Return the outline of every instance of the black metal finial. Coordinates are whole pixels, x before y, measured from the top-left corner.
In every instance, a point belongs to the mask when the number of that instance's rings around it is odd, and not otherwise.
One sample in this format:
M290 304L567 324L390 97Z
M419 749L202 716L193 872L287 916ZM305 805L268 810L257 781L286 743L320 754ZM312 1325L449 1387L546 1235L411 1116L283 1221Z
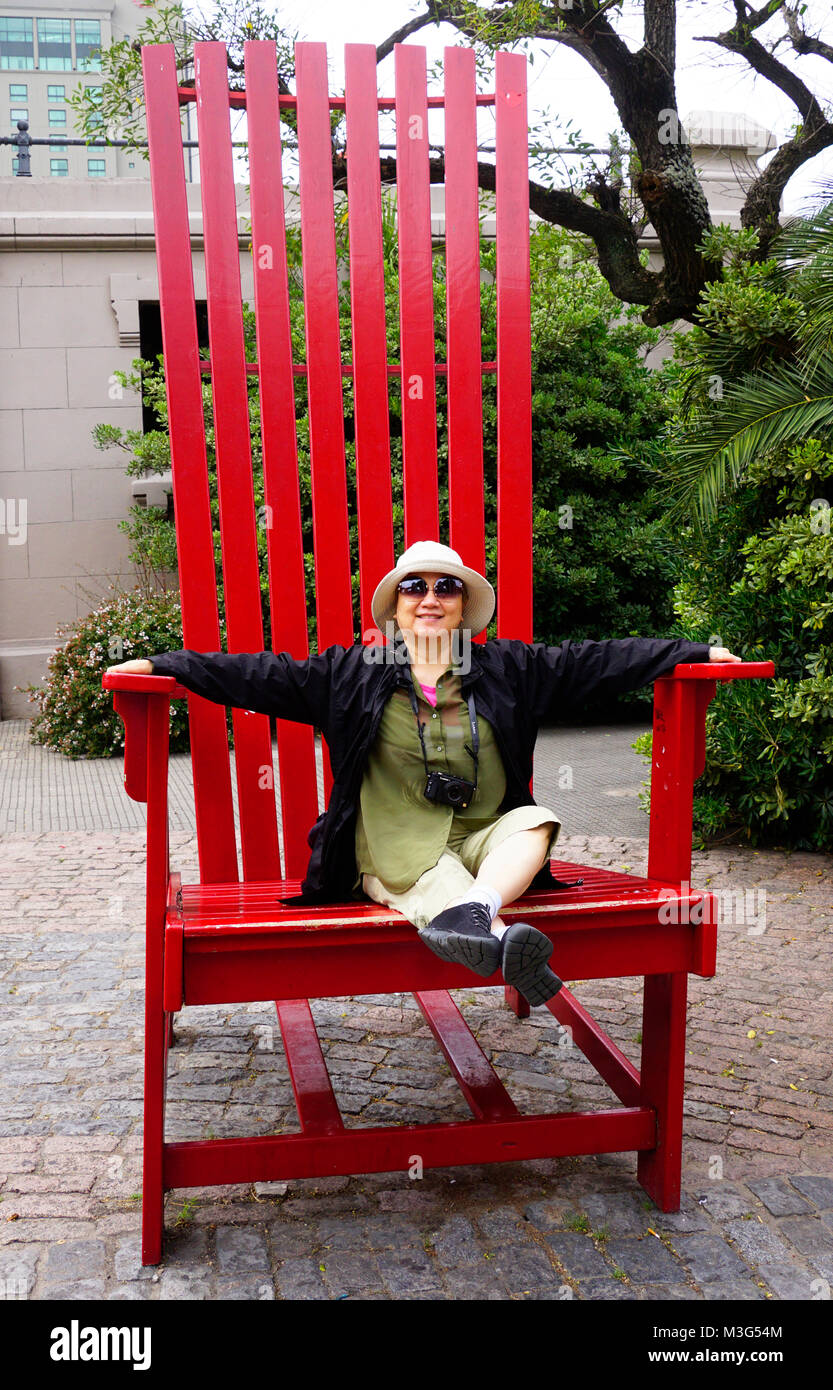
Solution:
M31 138L28 132L29 120L17 120L18 131L17 140L17 165L16 176L21 177L31 177L30 158L30 148Z

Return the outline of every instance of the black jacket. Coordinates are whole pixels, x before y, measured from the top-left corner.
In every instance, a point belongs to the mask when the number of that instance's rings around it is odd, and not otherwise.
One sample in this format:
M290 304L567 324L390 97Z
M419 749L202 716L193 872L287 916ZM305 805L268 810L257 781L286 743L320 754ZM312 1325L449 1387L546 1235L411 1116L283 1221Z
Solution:
M312 725L321 730L328 744L334 781L329 806L310 831L311 856L301 892L305 901L339 901L350 897L358 874L354 849L356 812L363 773L386 704L397 684L407 683L408 651L400 638L393 648L335 645L303 661L284 653L203 654L185 650L152 657L154 674L172 675L186 688L214 702ZM709 645L681 640L628 638L547 646L506 639L471 645L471 669L462 678L463 695L473 692L477 711L492 725L505 770L507 787L500 813L535 802L529 790L538 727L564 715L591 695L609 696L642 687L680 663L709 661ZM547 868L534 881L543 885L552 881Z

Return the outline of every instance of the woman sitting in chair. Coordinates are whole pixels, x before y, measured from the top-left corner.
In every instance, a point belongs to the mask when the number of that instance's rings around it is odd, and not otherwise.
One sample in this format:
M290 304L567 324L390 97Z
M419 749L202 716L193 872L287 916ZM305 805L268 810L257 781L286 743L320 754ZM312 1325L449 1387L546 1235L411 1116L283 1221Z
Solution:
M329 806L309 835L313 851L302 892L305 901L339 900L360 892L401 912L435 954L487 978L497 972L533 1005L543 1005L563 983L548 966L553 947L547 936L526 922L505 923L498 914L531 886L554 886L547 864L562 823L552 810L535 804L529 791L534 743L540 724L596 693L612 694L639 688L683 662L740 661L725 649L687 641L632 638L552 647L508 639L471 643L493 617L496 599L491 584L446 545L420 541L409 548L376 588L371 611L379 629L395 624L397 635L389 646L334 646L301 662L284 653L202 654L184 650L124 663L113 670L173 676L186 688L217 702L321 727L329 748L334 778Z

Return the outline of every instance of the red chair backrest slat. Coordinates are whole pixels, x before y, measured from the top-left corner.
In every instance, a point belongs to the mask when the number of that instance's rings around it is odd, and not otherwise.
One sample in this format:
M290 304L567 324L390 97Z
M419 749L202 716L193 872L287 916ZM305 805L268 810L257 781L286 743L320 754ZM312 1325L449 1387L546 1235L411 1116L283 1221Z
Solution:
M308 654L307 612L304 576L303 548L285 230L284 186L274 46L263 41L246 43L245 52L253 254L267 553L268 557L272 647L302 657ZM277 729L281 806L292 807L292 815L282 817L282 832L286 876L302 877L308 858L307 831L318 815L313 728L279 719Z
M436 404L435 330L425 51L405 44L395 51L395 84L401 364L387 363L378 111L375 52L368 44L346 46L346 102L329 100L325 45L305 42L296 48L298 150L306 365L292 363L279 107L275 44L258 40L244 44L246 94L232 99L247 106L254 284L272 645L302 660L308 653L294 379L303 374L307 386L318 648L351 643L373 627L369 600L394 558L388 384L398 376L402 401L405 544L439 537ZM194 45L225 613L229 652L262 649L261 600L225 45L213 42ZM184 165L170 154L171 131L180 128L173 47L167 44L143 49L167 382L185 646L217 651L220 639ZM496 68L498 515L498 632L529 641L532 635L530 286L525 59L499 53ZM449 541L475 569L485 566L479 227L475 66L471 50L446 50L446 280L449 443ZM202 880L237 878L230 772L223 711L194 697L190 704ZM242 863L245 878L275 878L281 872L268 719L237 710L234 723ZM290 878L303 876L309 853L306 836L318 809L312 729L278 720L283 869ZM330 120L331 105L346 106L352 363L342 364ZM354 630L342 378L353 378L360 585L360 632ZM332 783L325 749L325 796Z
M475 57L474 50L455 48L446 50L444 71L446 131L445 154L445 223L448 389L449 529L451 547L468 556L468 563L483 573L485 566L480 287L481 276L476 112Z
M501 52L496 55L496 145L498 476L498 636L532 640L532 486L531 445L531 361L528 164L527 159L527 64L523 55Z
M183 159L171 156L171 134L181 128L173 45L145 46L142 54L146 101L151 177L173 479L184 645L193 650L211 651L220 649L220 632L202 400L202 390L189 225ZM188 697L200 867L203 882L237 880L238 874L225 710L196 697Z
M399 44L395 49L397 192L399 267L403 477L406 547L421 539L439 540L434 319L428 131L425 49Z
M362 634L375 627L369 606L379 577L393 567L394 559L390 457L390 441L381 190L376 79L376 51L372 45L348 45L345 54L347 133L347 159L355 435Z
M211 151L211 158L200 161L216 459L221 530L222 565L229 652L261 651L264 644L252 469L236 206L231 149L227 62L220 44L197 42L194 47L195 82L200 150ZM272 779L272 756L268 717L237 709L233 713L236 775L241 822L247 827L241 843L244 878L266 879L280 877L276 808Z

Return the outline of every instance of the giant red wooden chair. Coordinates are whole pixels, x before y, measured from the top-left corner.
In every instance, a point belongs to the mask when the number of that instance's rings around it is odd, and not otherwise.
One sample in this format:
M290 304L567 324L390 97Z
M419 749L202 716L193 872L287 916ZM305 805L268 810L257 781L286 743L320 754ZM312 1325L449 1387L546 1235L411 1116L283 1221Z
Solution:
M394 560L388 418L389 380L401 376L406 543L439 536L435 382L448 373L450 543L477 569L485 568L481 373L496 370L498 414L498 636L533 640L529 224L525 59L498 53L494 95L476 95L473 51L446 50L444 97L426 97L426 52L408 45L395 50L395 97L378 99L374 48L355 44L346 48L346 98L329 98L325 46L297 45L297 96L279 96L273 43L246 43L244 93L229 93L225 46L195 44L195 90L178 89L172 45L143 49L185 647L221 649L201 388L206 371L213 390L226 626L229 651L264 649L247 401L247 372L257 372L260 391L273 646L303 659L308 653L293 383L299 373L308 383L318 646L354 641L341 380L354 380L362 633L372 628L369 597ZM398 913L369 902L304 908L275 902L298 892L309 854L306 833L318 814L313 729L279 721L276 740L281 819L272 785L273 750L267 717L233 711L240 832L239 867L225 710L187 693L170 678L111 675L103 679L125 724L125 786L132 799L147 802L147 961L142 1260L151 1265L161 1259L164 1193L172 1188L406 1169L417 1151L427 1167L636 1150L639 1181L663 1211L679 1206L687 975L715 973L715 900L689 888L693 782L703 768L705 711L718 679L770 675L764 665L682 666L656 683L648 876L643 878L553 860L559 877L583 876L583 886L528 894L502 914L531 919L555 940L554 963L564 979L644 975L641 1069L632 1065L565 987L548 1006L621 1102L607 1112L522 1114L488 1063L447 990L472 985L471 973L435 958ZM166 1058L175 1014L186 1004L231 1003L275 999L300 1122L300 1133L165 1143ZM308 998L412 991L473 1113L467 1122L345 1128L327 1073ZM189 702L201 882L184 885L168 863L167 804L169 702L180 697ZM481 362L476 105L495 108L497 362ZM279 109L297 112L307 361L294 363L290 337ZM377 113L395 110L402 363L387 362ZM211 365L199 357L185 178L178 145L179 105L197 99ZM245 361L229 106L247 108L258 361ZM428 106L445 106L447 362L434 360ZM346 107L353 345L339 337L330 115ZM667 923L657 909L669 897L681 907ZM529 1010L513 990L506 1000L520 1018Z

